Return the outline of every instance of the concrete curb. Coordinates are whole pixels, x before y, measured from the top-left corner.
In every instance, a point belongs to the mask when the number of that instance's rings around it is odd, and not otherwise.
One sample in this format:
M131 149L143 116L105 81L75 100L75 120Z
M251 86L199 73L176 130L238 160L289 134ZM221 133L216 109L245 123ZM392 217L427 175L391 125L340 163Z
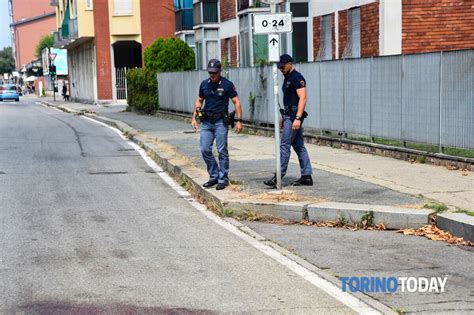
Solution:
M444 213L437 215L437 226L441 229L447 231L456 236L464 238L464 240L469 241L474 243L474 217L463 213Z
M312 204L308 206L308 219L311 221L333 221L344 220L350 223L358 223L362 221L364 217L373 212L371 219L374 224L383 223L387 229L397 229L416 228L429 223L429 217L432 211L425 209L411 209L389 206L358 204L331 202L323 202L325 203Z

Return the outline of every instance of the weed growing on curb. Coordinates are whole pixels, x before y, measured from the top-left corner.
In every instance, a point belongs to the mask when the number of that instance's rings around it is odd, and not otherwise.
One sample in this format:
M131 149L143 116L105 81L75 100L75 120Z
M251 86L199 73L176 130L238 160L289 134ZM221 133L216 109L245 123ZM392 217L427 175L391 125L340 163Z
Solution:
M445 204L436 203L432 202L434 203L429 203L424 205L424 208L431 209L435 211L437 213L441 213L449 209L448 208Z
M338 215L336 223L337 226L340 227L346 226L348 223L348 222L344 215L342 214L343 215Z
M230 208L225 207L222 209L222 213L224 217L232 217L234 213L234 210Z
M465 214L470 216L474 216L474 211L470 211L466 209L458 208L457 207L455 213L465 213Z
M373 211L369 211L362 216L361 221L360 223L363 228L368 227L373 227L374 225L374 213Z

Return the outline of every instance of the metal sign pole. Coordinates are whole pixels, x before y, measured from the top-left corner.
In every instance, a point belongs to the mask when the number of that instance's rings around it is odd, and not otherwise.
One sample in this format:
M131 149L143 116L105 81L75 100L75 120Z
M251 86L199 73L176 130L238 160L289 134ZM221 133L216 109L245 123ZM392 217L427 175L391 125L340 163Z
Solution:
M274 87L274 122L275 144L276 168L276 183L277 189L282 190L281 165L280 140L280 112L279 103L278 82L277 63L273 61L272 68ZM276 3L272 2L270 5L271 12L272 14L276 13Z
M275 143L276 167L276 189L282 190L281 169L280 136L280 118L278 74L277 63L279 60L279 44L280 40L279 33L292 32L292 16L291 12L283 13L276 13L277 5L282 3L286 0L263 0L262 2L270 4L271 14L254 14L254 34L268 34L268 43L269 61L272 62L273 85L274 99L274 121Z

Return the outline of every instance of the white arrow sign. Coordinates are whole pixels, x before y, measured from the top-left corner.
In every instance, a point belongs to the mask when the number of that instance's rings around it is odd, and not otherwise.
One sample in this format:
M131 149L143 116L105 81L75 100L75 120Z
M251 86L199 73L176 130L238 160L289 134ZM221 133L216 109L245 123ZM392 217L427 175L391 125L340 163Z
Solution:
M279 46L280 48L279 42L280 39L278 34L269 34L268 37L268 60L271 62L278 62L279 60L280 51Z
M279 33L292 32L292 12L288 13L284 13L264 14L254 14L254 34L264 34Z

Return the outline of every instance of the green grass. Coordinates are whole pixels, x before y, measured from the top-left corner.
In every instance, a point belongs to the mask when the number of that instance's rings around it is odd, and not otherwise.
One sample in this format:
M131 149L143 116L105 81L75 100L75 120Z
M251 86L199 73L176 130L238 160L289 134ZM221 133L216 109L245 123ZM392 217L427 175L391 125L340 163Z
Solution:
M474 211L470 211L466 209L458 208L457 207L455 213L464 213L470 216L474 216Z
M435 211L437 213L441 213L447 210L449 208L444 204L434 203L433 201L433 203L429 203L424 205L424 208L431 209Z

